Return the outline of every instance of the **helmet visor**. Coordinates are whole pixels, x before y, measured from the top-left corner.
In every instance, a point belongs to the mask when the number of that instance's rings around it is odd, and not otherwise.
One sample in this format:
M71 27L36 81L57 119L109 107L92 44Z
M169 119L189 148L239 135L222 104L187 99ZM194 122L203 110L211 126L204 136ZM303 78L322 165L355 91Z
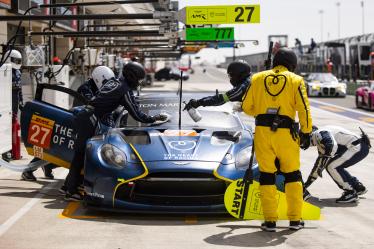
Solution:
M12 63L19 64L21 65L22 63L22 59L20 58L10 58L10 60Z

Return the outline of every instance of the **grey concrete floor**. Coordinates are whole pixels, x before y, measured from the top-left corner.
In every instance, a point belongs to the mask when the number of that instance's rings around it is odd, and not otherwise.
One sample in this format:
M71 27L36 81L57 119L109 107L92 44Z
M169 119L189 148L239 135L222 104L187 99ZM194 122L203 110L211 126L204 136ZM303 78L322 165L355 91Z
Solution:
M259 230L260 221L239 221L226 216L208 216L132 215L114 214L88 211L79 205L65 202L58 194L57 189L62 183L67 171L61 168L54 170L56 180L45 180L40 169L36 171L37 182L20 181L20 174L0 167L0 249L25 248L114 248L142 249L233 248L263 248L267 247L288 248L374 248L374 180L374 172L373 167L374 153L372 149L369 156L358 164L350 168L349 172L362 181L369 190L357 204L336 204L335 199L341 196L341 192L326 172L309 189L315 197L311 201L322 208L323 219L318 221L307 221L305 229L293 233L284 227L288 224L284 221L277 223L280 227L276 233L266 233ZM374 142L374 126L324 109L312 108L313 123L319 126L330 124L336 124L358 133L358 126L362 127ZM205 91L214 93L216 88L223 90L229 88L223 72L212 68L208 68L209 74L202 74L199 68L185 86L187 90ZM302 171L305 179L309 173L317 155L315 147L301 153ZM167 84L172 82L156 83L152 90L175 89ZM252 125L253 119L242 115L246 123ZM25 161L31 158L25 156Z

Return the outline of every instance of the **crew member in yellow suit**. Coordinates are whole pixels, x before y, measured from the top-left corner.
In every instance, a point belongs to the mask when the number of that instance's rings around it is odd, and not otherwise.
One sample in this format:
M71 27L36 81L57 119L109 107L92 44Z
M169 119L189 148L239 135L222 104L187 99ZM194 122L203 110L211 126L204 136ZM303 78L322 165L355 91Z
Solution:
M290 221L289 229L298 230L304 227L304 223L301 219L302 214L303 192L302 179L300 169L300 147L304 149L309 148L310 140L309 135L312 130L312 122L309 103L307 96L303 78L293 73L297 65L297 58L294 52L287 48L281 48L274 56L272 69L254 74L252 78L252 84L243 98L242 108L245 113L255 117L255 124L256 124L254 141L256 158L259 164L260 174L260 187L262 207L265 219L265 223L262 223L261 228L266 231L275 231L278 217L277 208L275 177L277 170L274 162L277 157L280 164L280 170L285 177L285 191L288 208L287 214ZM300 124L300 133L298 130L298 125L294 122L297 111Z

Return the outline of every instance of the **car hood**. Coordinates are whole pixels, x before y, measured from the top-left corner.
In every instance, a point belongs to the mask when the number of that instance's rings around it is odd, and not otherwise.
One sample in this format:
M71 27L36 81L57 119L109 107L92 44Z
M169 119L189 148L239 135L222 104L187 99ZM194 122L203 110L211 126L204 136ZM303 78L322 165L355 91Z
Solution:
M110 136L109 142L117 147L122 148L130 146L132 151L145 162L167 161L178 162L188 161L191 162L195 161L206 162L219 162L234 163L234 157L224 157L229 153L235 153L243 148L251 145L252 141L250 135L244 131L240 132L220 131L203 131L199 133L195 131L166 131L162 132L154 130L152 131L141 131L134 133L122 131L122 135ZM121 139L119 142L119 136ZM131 158L128 160L131 162ZM179 134L175 133L182 132Z
M314 85L324 87L336 87L340 85L340 83L338 82L333 82L335 81L329 82L323 82L316 81L308 83L313 86Z

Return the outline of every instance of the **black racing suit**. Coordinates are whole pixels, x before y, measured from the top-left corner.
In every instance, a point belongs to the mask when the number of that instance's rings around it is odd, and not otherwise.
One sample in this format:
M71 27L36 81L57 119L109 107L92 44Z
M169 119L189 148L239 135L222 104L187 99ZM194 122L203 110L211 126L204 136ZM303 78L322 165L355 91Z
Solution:
M19 107L20 103L22 106L23 102L22 86L21 81L21 71L18 69L14 69L13 67L12 72L12 114L13 118L17 117Z
M140 110L136 102L133 94L126 81L122 79L121 81L114 78L104 82L101 88L96 93L94 97L89 101L89 105L93 106L95 115L101 123L110 127L114 127L114 122L112 112L120 105L124 106L130 115L136 120L143 123L152 123L156 121L155 118L144 113ZM75 152L66 181L66 186L69 193L72 194L76 193L81 180L80 176L84 165L85 149L85 143L81 143L84 145L75 147ZM86 138L92 137L95 134L87 134L83 124L78 131L78 137L81 135ZM82 93L87 94L83 96L89 96L90 88L82 87Z
M217 94L213 96L204 97L204 98L197 100L199 106L219 106L224 104L229 101L234 102L241 101L247 90L250 85L250 80L248 77L243 83L226 92L223 94Z

